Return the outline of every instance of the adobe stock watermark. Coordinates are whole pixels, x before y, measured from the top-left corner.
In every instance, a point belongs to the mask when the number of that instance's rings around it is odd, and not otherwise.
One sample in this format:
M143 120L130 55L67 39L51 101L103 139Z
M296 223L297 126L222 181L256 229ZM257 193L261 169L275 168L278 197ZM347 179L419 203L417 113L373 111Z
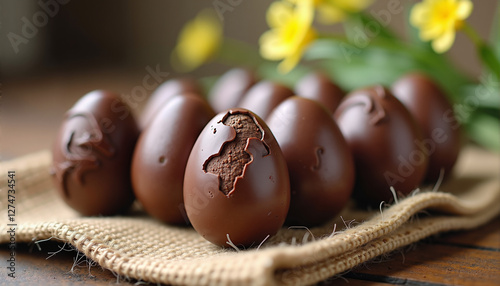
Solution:
M229 12L233 12L235 8L239 6L243 1L244 0L214 0L212 3L213 7L217 14L221 22L224 21L224 13Z
M11 32L6 35L16 55L19 53L21 44L28 44L30 40L34 38L38 33L40 28L45 27L48 23L50 18L54 17L59 13L61 6L68 4L71 0L39 0L38 4L41 9L34 13L31 18L26 17L22 17L21 21L23 24L21 30L21 35Z
M387 27L392 20L393 15L400 14L404 9L404 7L401 0L389 0L386 7L387 8L379 10L371 9L370 14L375 20L368 21L362 25L358 25L353 28L353 34L350 40L352 44L340 43L339 47L346 61L350 63L353 54L360 54L362 49L367 47L373 39L380 34L382 26Z
M466 121L470 116L479 106L480 101L486 101L499 95L497 92L500 88L500 81L498 81L492 73L486 75L481 77L480 80L481 85L477 86L474 91L474 93L468 96L460 103L454 105L453 109L456 117L460 124Z
M141 85L137 85L132 88L128 94L121 94L120 97L121 101L117 99L111 103L111 111L120 115L118 119L123 120L130 116L131 110L139 107L139 104L147 99L149 93L154 90L168 78L171 72L162 71L158 63L154 68L148 65L145 69L147 73L142 79ZM99 124L104 133L110 133L114 131L116 127L110 118L105 117L100 120ZM121 104L121 102L126 103L126 105Z
M403 182L414 173L416 168L425 162L425 157L430 156L437 150L439 145L447 142L450 138L445 129L437 127L431 131L430 138L424 138L421 140L414 140L415 148L407 157L400 155L398 158L399 162L397 173L386 171L384 175L386 182L391 186L399 182ZM454 104L452 108L445 111L441 118L444 123L449 125L452 131L459 129L462 125L479 106L480 101L485 101L498 96L497 92L500 87L500 83L492 74L488 74L480 79L481 84L475 88L474 92L469 95L460 103Z

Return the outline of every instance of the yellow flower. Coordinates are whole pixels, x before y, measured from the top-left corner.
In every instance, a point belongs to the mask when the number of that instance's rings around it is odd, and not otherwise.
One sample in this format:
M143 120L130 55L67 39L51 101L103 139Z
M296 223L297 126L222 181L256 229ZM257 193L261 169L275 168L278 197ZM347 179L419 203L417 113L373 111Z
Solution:
M315 0L315 2L318 12L319 21L325 24L331 24L344 21L350 13L351 14L359 12L363 10L367 7L372 4L373 0Z
M260 53L265 59L272 60L282 60L277 69L282 73L286 73L293 69L299 61L306 46L315 39L316 35L315 31L311 27L314 15L313 0L296 0L295 3L284 1L273 2L270 6L267 12L267 22L271 29L263 34L260 38Z
M432 48L438 53L442 53L448 50L453 44L455 37L455 31L463 26L463 22L471 13L473 6L472 2L469 0L424 0L424 1L415 5L412 10L410 16L410 20L411 24L420 30L420 38L424 41L432 41Z
M186 24L179 34L177 45L172 54L172 64L176 69L184 71L190 71L197 68L211 58L218 50L222 40L223 34L222 25L213 10L208 9L202 11L192 20Z

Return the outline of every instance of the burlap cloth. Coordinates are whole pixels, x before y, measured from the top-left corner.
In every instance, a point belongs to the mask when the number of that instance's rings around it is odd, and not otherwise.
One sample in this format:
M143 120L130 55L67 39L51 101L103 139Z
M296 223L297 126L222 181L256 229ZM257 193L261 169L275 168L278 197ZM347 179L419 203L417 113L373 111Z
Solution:
M454 177L436 190L421 190L404 199L399 198L397 203L370 212L357 210L353 206L348 207L335 219L321 227L310 229L301 227L283 228L277 235L266 240L262 245L247 250L223 249L210 244L189 227L175 227L163 224L138 211L122 217L82 217L66 206L54 191L49 173L50 154L47 150L0 164L1 205L0 210L3 223L0 227L0 243L8 243L10 238L7 217L7 170L16 170L16 180L15 223L17 223L16 241L31 243L49 238L69 243L97 263L119 275L144 281L172 284L206 285L210 284L259 285L298 285L311 284L339 274L364 262L440 232L462 229L471 229L487 222L500 213L500 156L474 147L467 147L461 155ZM442 189L452 193L442 193Z

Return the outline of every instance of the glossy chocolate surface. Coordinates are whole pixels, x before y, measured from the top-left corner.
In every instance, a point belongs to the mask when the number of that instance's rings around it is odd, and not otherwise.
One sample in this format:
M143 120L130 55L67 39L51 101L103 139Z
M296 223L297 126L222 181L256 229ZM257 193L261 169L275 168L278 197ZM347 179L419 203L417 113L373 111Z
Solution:
M354 196L359 203L378 206L381 201L390 202L393 197L389 187L393 186L396 192L406 195L420 186L427 169L428 159L425 153L421 151L416 141L421 139L421 133L416 123L408 110L385 88L381 86L373 86L352 92L342 101L335 113L336 120L354 156L356 172L356 179Z
M421 147L429 156L429 165L426 176L425 182L436 185L442 168L445 177L449 176L456 161L461 147L460 125L454 114L452 106L443 90L431 79L423 74L413 73L402 77L393 84L392 91L397 98L402 102L411 113L421 128L423 135Z
M183 199L183 190L184 172L191 149L199 134L208 122L215 114L206 101L197 95L177 95L172 98L158 113L151 123L143 130L137 142L133 158L131 171L133 188L136 196L146 211L152 216L166 223L179 224L188 223L184 208Z
M241 68L233 68L222 75L214 85L210 91L208 99L213 109L217 113L236 107L249 88L257 81L256 77L252 71Z
M179 94L185 94L189 93L199 95L201 96L203 93L202 89L198 82L194 79L189 77L185 77L183 78L177 78L166 81L159 86L151 95L148 100L143 110L139 121L140 129L142 130L148 125L167 102L175 96Z
M309 227L321 224L331 219L345 207L350 198L354 184L354 162L348 146L340 130L328 110L317 102L310 99L293 96L284 101L274 109L267 121L268 125L279 144L285 157L289 171L291 183L291 199L290 208L286 224L305 226Z
M139 133L137 125L128 106L123 103L117 95L104 91L93 91L82 97L66 114L53 148L53 163L52 170L54 182L61 196L68 205L84 215L110 215L122 212L128 209L134 199L130 179L130 165L135 144Z
M238 105L238 107L243 108L250 110L262 118L265 119L277 105L287 98L293 95L293 91L286 87L280 84L270 81L261 81L250 88L241 101Z
M187 215L196 231L206 239L217 245L228 247L228 237L236 246L256 246L269 235L274 235L284 223L289 208L290 196L289 177L285 160L276 140L263 120L246 109L234 109L217 114L205 127L194 145L187 164L184 183L184 198ZM246 140L242 134L258 134L259 136L250 135Z
M315 100L321 103L333 114L336 109L340 103L345 94L343 90L330 80L325 74L318 72L314 72L305 76L299 80L295 87L295 93L299 96Z

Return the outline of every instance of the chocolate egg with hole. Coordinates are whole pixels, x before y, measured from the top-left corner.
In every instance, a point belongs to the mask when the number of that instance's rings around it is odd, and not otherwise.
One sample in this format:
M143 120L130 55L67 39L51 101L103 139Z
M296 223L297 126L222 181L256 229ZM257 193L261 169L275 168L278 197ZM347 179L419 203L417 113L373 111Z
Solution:
M197 81L193 78L189 77L185 77L181 78L177 78L168 80L162 83L151 95L147 101L145 106L141 114L140 121L139 120L140 129L143 130L153 119L157 114L162 107L171 99L175 96L179 94L186 94L188 93L202 97L203 91L201 87Z
M340 130L327 109L314 100L294 96L287 99L275 108L266 121L282 150L288 167L291 183L291 199L290 208L286 224L311 227L324 223L339 213L347 204L350 198L354 183L354 166L353 159L348 146Z
M110 92L98 90L84 95L66 114L54 144L53 151L53 162L51 170L54 182L60 195L69 206L84 215L90 216L99 215L111 215L124 212L129 208L134 199L130 177L130 168L132 156L139 132L137 124L129 108L117 95Z
M137 142L133 158L131 172L133 188L137 198L147 213L164 222L172 224L186 224L188 221L185 213L183 199L183 190L184 172L190 152L200 132L215 114L207 102L197 95L188 94L175 96L167 103L163 107L152 121L142 132Z
M286 87L280 84L270 81L261 81L250 88L244 96L241 101L238 105L238 107L243 108L250 110L262 118L265 119L277 105L287 98L293 95L293 91Z
M394 97L389 90L381 86L374 86L353 91L342 101L335 113L336 120L351 150L355 162L356 174L354 197L361 205L367 205L377 206L383 201L388 202L393 200L391 186L398 195L405 196L420 186L426 172L428 163L428 156L420 148L417 142L422 139L420 129L410 113L399 100Z
M299 80L295 87L295 93L299 96L315 100L319 102L325 106L332 114L336 109L340 103L345 94L343 90L338 86L324 74L320 72L313 72L308 74Z
M209 101L215 112L218 113L225 110L236 107L247 91L257 81L254 73L248 69L240 68L233 68L225 73L219 78L211 89L208 97Z
M228 247L233 244L239 247L257 246L269 236L274 235L283 225L289 208L290 198L290 186L287 166L280 148L273 135L263 120L249 110L235 108L218 114L205 126L192 149L186 168L184 183L184 199L187 215L195 230L207 240L217 245Z
M443 90L434 81L424 74L418 73L412 73L404 76L397 80L392 86L392 91L397 98L402 102L411 113L421 127L423 134L422 140L419 144L429 157L429 166L424 181L431 184L436 184L439 180L441 172L443 172L443 178L448 177L451 173L457 159L461 146L460 125L454 114L452 106Z

